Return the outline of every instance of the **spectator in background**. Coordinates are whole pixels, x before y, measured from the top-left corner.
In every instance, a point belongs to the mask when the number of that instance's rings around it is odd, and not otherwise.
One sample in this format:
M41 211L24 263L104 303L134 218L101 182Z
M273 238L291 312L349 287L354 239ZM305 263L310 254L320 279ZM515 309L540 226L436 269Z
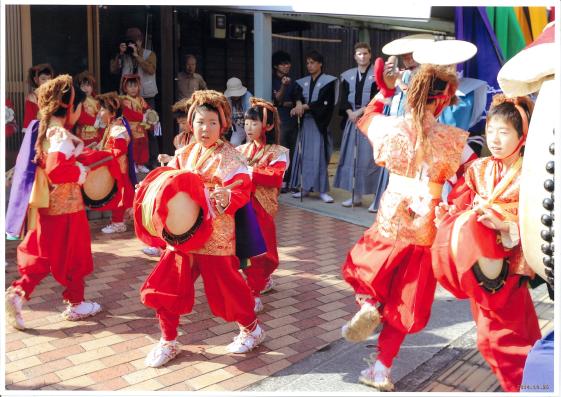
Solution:
M111 60L110 67L111 73L123 76L129 74L139 74L141 83L140 90L140 95L148 104L153 109L157 111L155 100L158 90L156 82L156 72L157 58L155 52L147 49L143 48L143 33L138 27L132 27L126 30L125 39L119 44L119 53ZM148 133L149 147L149 160L147 166L151 169L157 166L157 157L159 150L157 141L153 131Z
M272 78L273 102L278 111L280 119L280 142L281 146L288 148L290 156L294 151L298 132L297 129L297 118L290 116L290 110L295 106L297 98L297 93L296 84L290 76L291 64L291 58L289 54L283 51L278 51L273 54L272 59L273 74ZM285 174L281 190L281 193L285 193L291 176L291 165L290 163Z
M28 72L28 82L30 91L26 97L25 101L24 118L23 125L22 127L24 132L32 120L39 119L38 115L39 107L38 107L36 90L44 83L54 78L54 71L51 65L47 63L43 63L31 67Z
M333 76L323 73L324 57L318 52L314 50L309 52L306 56L306 65L309 75L297 80L300 98L295 106L291 111L291 115L302 118L302 126L298 134L296 149L292 156L293 165L290 186L294 188L301 188L300 192L294 193L291 197L298 198L308 195L310 191L318 192L321 200L326 203L334 203L333 199L329 194L328 166L332 150L332 138L329 126L338 97L338 79Z
M5 103L5 138L9 138L14 135L15 135L18 129L17 124L15 117L14 106L12 102L9 98L6 98Z
M185 71L178 74L177 80L177 100L180 100L184 98L190 98L194 91L199 90L207 90L207 85L202 76L196 72L197 60L195 56L191 54L187 54L185 58Z
M342 202L343 207L362 206L362 196L366 194L376 194L383 174L383 169L375 164L372 155L372 147L367 137L362 134L356 127L356 122L362 115L367 105L377 92L378 88L374 79L373 68L371 64L371 49L369 43L359 42L354 45L354 59L357 66L347 70L341 74L341 89L342 95L340 107L340 113L346 117L346 121L341 146L339 162L333 185L338 188L351 192L351 198ZM380 198L376 195L369 209L370 213L375 211Z
M96 143L100 142L103 136L103 131L96 123L97 118L100 107L98 100L94 97L96 96L95 90L96 82L94 76L88 71L83 71L74 78L75 83L85 95L84 99L80 104L80 115L76 123L74 132L79 138L83 140L86 147L95 142Z
M249 100L252 95L242 83L240 79L232 76L227 82L224 94L227 98L232 110L232 120L231 135L229 139L230 143L234 146L238 146L244 142L246 138L244 127L244 114L250 108Z

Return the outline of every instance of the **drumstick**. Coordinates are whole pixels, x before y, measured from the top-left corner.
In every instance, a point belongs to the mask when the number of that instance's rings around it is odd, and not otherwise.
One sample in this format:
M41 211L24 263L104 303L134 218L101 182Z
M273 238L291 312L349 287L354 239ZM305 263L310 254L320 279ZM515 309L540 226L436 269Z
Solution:
M93 142L88 145L84 147L86 148L91 148L95 147L98 143L97 142Z
M236 180L236 181L226 186L223 186L224 189L231 189L239 185L243 184L243 181L241 180Z
M228 185L222 187L222 188L227 189L231 189L241 184L243 184L243 181L241 180L236 180L236 181ZM210 195L212 198L214 195L214 190L215 188L211 189L213 190Z
M112 157L106 157L102 159L95 162L91 164L86 166L89 170L90 169L97 167L99 165L103 164L112 160L114 158Z
M225 189L231 189L241 184L243 184L243 181L241 180L236 180L236 181L228 185L222 187ZM221 204L217 206L217 209L221 215L224 211L224 209ZM214 190L210 193L210 197L216 200Z

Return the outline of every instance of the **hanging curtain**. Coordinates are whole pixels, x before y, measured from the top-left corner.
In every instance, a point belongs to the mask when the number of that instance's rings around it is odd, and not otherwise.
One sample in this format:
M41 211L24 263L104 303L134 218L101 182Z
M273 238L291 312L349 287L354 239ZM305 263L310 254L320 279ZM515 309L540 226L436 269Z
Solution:
M505 61L507 61L526 46L526 42L522 30L518 21L513 7L486 7L488 17L502 51Z

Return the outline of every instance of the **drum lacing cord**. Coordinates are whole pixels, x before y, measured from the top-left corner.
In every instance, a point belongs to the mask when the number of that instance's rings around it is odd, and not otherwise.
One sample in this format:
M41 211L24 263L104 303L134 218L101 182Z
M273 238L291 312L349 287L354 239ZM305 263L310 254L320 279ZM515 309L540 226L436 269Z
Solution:
M181 244L190 239L198 230L202 223L204 215L202 209L200 207L198 216L195 223L193 225L188 231L180 235L173 235L164 227L162 231L162 237L168 244L172 246L174 245Z

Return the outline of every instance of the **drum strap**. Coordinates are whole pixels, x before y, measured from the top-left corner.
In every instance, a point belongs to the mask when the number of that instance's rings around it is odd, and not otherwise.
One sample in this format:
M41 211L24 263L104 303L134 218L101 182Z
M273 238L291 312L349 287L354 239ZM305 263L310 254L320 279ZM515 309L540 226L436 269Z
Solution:
M248 145L248 149L246 153L244 153L244 154L248 161L248 165L250 166L254 166L257 162L261 160L261 159L271 146L272 145L264 145L259 149L257 149L257 144L256 146L255 141L253 141L251 145ZM250 155L253 151L254 155Z
M153 223L153 214L156 197L165 181L170 177L174 176L185 171L176 169L163 172L150 183L146 190L146 192L141 204L142 212L142 223L146 230L153 236L159 236Z
M198 171L202 166L208 159L218 148L222 146L223 142L220 138L216 143L216 144L209 148L205 149L201 144L197 143L197 147L195 155L191 156L190 166L189 169L194 172Z
M522 166L522 157L520 157L509 169L506 174L494 187L490 186L492 193L486 203L479 206L482 208L484 208L489 205L493 204L496 199L509 187L511 183L517 175L520 170ZM494 183L491 177L488 183Z
M459 251L458 242L460 231L463 226L469 218L471 214L479 209L490 208L494 209L508 220L512 220L512 215L508 213L505 209L512 208L518 206L518 203L496 204L495 202L498 197L505 191L516 176L521 168L522 162L522 158L519 158L511 167L507 172L507 173L494 188L489 199L479 204L474 208L466 211L459 216L454 223L454 224L451 236L451 253L453 259L455 262Z

